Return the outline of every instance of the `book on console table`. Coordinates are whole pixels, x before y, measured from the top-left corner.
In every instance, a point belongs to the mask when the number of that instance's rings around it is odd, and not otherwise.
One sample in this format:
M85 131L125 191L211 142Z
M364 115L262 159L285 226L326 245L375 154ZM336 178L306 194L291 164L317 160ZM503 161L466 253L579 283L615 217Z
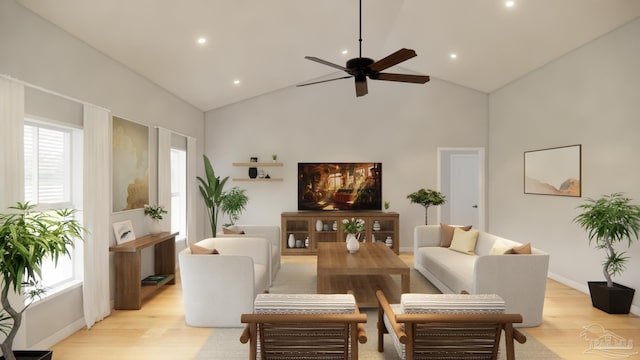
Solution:
M151 275L141 280L142 285L157 285L169 277L166 275Z

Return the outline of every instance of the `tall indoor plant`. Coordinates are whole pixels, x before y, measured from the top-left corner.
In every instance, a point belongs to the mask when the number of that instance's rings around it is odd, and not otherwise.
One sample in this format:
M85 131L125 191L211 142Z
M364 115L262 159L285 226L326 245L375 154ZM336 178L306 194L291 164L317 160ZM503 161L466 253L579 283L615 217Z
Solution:
M240 214L245 210L249 199L246 194L246 190L238 187L234 187L228 191L223 193L222 198L221 207L224 214L228 215L230 223L225 225L233 226L238 219Z
M437 206L445 203L446 199L444 195L438 191L423 188L419 190L408 195L407 198L413 203L419 204L425 207L425 225L428 225L428 208L431 206Z
M81 240L84 230L78 221L74 219L75 210L64 209L46 212L38 212L34 210L34 206L27 203L17 203L17 205L9 207L10 212L6 214L0 214L0 274L2 278L0 301L2 308L0 315L0 331L6 336L0 345L5 358L15 360L16 358L13 352L13 342L21 324L24 311L29 307L33 300L41 296L45 291L39 284L41 277L41 267L44 259L52 259L56 262L62 256L69 256L75 240ZM11 293L24 294L28 300L26 306L11 304L9 297Z
M207 208L208 216L211 225L212 237L216 237L218 216L220 212L222 203L224 186L229 178L227 177L220 179L220 176L216 177L214 170L209 159L206 155L203 155L206 179L206 180L198 176L197 179L200 183L199 188L205 204Z
M615 193L595 199L587 198L585 203L577 207L583 211L573 219L587 232L590 246L593 243L596 249L603 249L606 255L602 269L606 282L588 282L594 306L609 313L628 313L633 298L634 290L613 282L612 277L621 274L625 269L628 258L623 251L618 250L613 246L618 243L626 243L628 248L632 245L633 241L638 239L638 232L640 228L640 206L630 204L631 199L620 193ZM593 296L602 293L606 298L601 299ZM620 295L624 303L619 305L617 300Z

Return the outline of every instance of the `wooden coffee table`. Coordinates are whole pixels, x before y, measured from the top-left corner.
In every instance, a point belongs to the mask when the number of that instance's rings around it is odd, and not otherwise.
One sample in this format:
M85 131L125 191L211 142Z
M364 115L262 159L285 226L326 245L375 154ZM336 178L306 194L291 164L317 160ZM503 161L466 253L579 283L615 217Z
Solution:
M349 253L344 242L318 243L317 260L317 293L321 294L338 293L344 293L349 290L353 290L358 305L362 307L377 307L377 302L375 294L375 290L382 290L392 303L399 303L401 293L410 292L410 269L398 256L383 243L362 243L358 252L354 254ZM401 275L401 288L399 289L396 282L392 279L391 275Z

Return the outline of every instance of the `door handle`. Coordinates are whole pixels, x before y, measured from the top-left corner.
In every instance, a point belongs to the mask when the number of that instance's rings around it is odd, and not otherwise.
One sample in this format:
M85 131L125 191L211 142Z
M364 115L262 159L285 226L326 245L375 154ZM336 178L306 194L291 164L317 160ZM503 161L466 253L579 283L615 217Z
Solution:
M472 208L478 208L478 205L473 205Z

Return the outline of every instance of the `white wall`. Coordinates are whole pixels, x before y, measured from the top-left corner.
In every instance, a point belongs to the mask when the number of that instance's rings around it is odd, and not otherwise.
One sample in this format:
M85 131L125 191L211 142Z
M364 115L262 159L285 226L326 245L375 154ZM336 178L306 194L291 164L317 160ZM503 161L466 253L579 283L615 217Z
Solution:
M401 248L411 249L414 226L424 223L424 207L410 203L406 195L421 188L437 188L437 147L485 147L487 143L488 109L487 95L479 92L434 79L425 85L391 83L380 81L369 81L369 95L356 99L353 80L349 79L300 88L291 87L206 113L205 125L207 142L205 152L211 159L217 175L247 178L247 168L231 167L231 162L247 162L251 156L258 156L260 161L271 161L271 153L277 153L284 168L264 168L271 176L285 178L282 182L229 182L227 186L237 186L247 189L249 198L248 209L238 223L279 224L281 211L297 211L297 162L347 162L370 161L382 163L383 181L383 200L391 202L390 210L400 213ZM437 223L435 208L429 210L430 223Z
M12 0L0 0L0 73L81 100L110 109L115 115L141 123L151 127L160 126L197 138L198 154L202 154L204 143L204 128L202 112L75 38L17 4ZM46 337L51 335L28 325L41 323L45 319L39 319L35 314L46 313L49 324L59 324L59 330L78 321L77 314L57 308L61 304L65 306L81 306L80 292L74 291L64 294L69 298L64 301L50 301L38 306L47 308L31 309L34 316L28 315L26 347L38 343L47 346ZM39 104L27 104L27 108L35 112L47 112L43 107L54 108L53 113L78 112L73 109L39 96L33 92L28 92L27 101L35 100ZM146 234L143 210L130 211L111 215L111 222L132 219L136 234ZM156 178L152 174L150 188L156 190ZM155 169L155 157L151 156L151 172ZM149 200L154 201L156 194L152 192ZM108 178L112 174L103 174ZM155 145L155 138L150 142Z
M527 242L550 253L550 272L552 276L585 292L587 280L602 281L601 263L604 258L604 252L589 247L586 235L572 220L578 213L577 207L585 199L523 194L523 151L582 143L582 197L595 197L614 192L624 192L640 205L640 168L638 161L640 150L640 65L640 18L576 50L490 95L489 166L489 231L520 241ZM640 243L636 242L627 254L630 258L626 272L615 281L640 290ZM636 314L640 305L640 296L636 296L633 303Z

